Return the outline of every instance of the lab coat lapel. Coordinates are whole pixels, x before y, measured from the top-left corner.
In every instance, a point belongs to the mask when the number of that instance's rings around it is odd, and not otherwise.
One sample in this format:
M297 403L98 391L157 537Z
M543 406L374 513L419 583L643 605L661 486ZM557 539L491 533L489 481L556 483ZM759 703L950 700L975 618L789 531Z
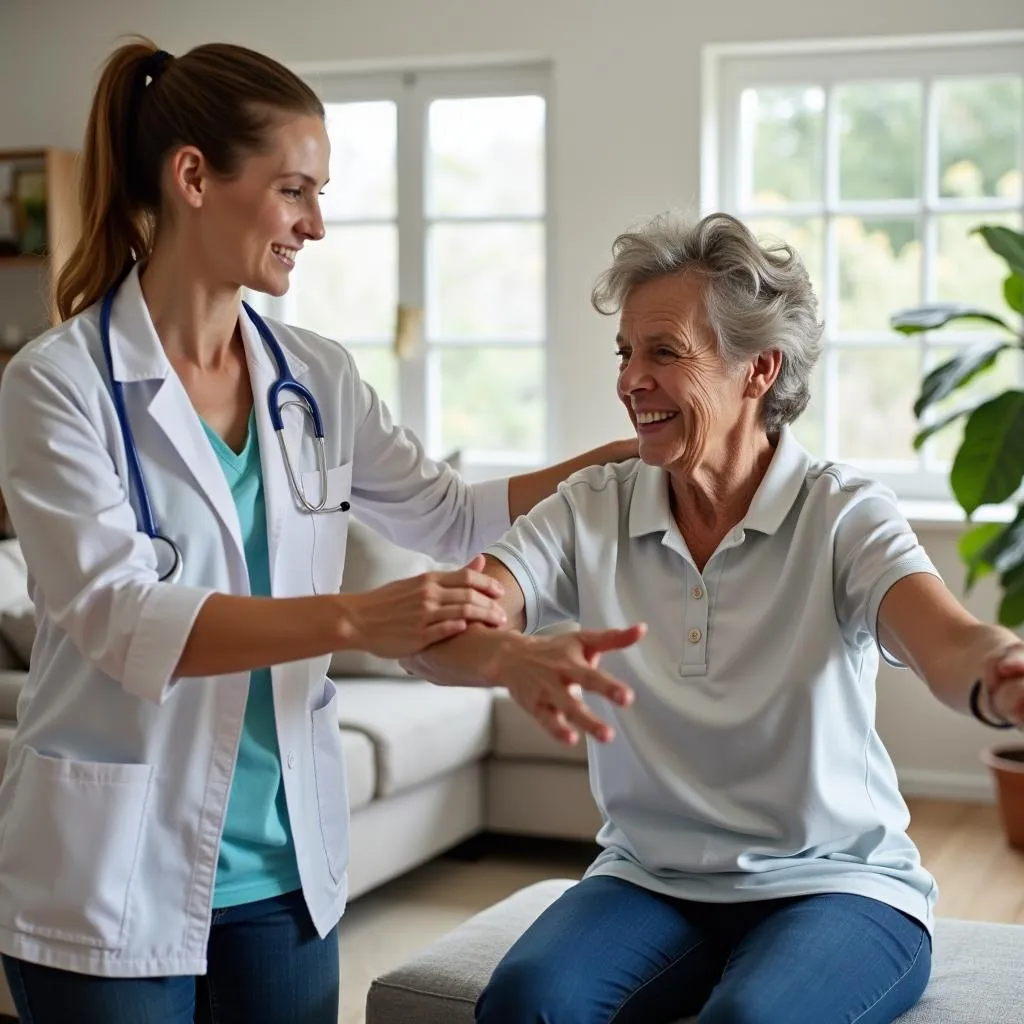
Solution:
M244 563L244 554L236 508L226 479L196 411L185 389L166 356L143 297L139 280L139 268L137 264L122 284L114 301L111 322L111 347L114 377L129 389L134 383L160 381L146 409L173 448L224 526ZM157 522L158 531L165 525Z
M177 375L172 374L164 379L149 405L149 413L176 451L224 526L241 558L245 559L244 550L236 507L226 478L194 407Z
M279 593L277 569L279 556L286 545L284 527L287 513L294 511L296 504L286 470L280 441L271 421L269 399L270 389L279 377L277 365L248 314L243 310L241 317L242 332L254 398L266 508L268 553L273 592ZM297 408L291 407L283 410L283 439L297 475L302 473L301 457L306 419ZM296 355L287 352L279 330L275 336L284 353L290 373L300 381L308 369ZM294 394L286 393L280 401L285 402L294 398Z

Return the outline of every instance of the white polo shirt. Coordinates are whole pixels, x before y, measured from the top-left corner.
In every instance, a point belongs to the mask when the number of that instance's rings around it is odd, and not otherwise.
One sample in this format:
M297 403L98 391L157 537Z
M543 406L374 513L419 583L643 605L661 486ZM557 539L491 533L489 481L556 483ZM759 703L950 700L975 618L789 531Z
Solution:
M592 630L646 621L650 630L638 646L603 656L602 667L636 689L634 706L624 710L588 693L586 700L617 732L610 745L588 740L591 785L605 822L597 838L604 849L587 873L613 875L672 896L699 901L742 901L831 892L859 894L888 903L932 927L936 887L905 831L910 820L893 766L874 727L878 660L877 613L886 590L908 574L936 571L887 489L845 466L815 460L786 428L746 516L699 573L670 511L667 473L637 460L583 470L516 524L489 553L511 570L525 595L527 632L569 618Z

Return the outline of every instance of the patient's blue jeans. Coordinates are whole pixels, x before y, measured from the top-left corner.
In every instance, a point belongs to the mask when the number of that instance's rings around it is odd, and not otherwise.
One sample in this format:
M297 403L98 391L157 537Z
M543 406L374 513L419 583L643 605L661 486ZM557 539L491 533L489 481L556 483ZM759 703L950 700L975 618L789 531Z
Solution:
M477 1005L477 1024L666 1024L695 1014L700 1024L888 1024L918 1001L928 982L931 965L931 938L919 922L882 903L862 896L831 894L748 903L701 904L658 895L616 878L595 875L573 887L542 914L504 957Z
M3 956L3 964L21 1024L243 1024L338 1024L339 966L337 928L321 941L314 928L300 890L283 896L215 911L208 947L208 974L201 977L101 978L40 966Z

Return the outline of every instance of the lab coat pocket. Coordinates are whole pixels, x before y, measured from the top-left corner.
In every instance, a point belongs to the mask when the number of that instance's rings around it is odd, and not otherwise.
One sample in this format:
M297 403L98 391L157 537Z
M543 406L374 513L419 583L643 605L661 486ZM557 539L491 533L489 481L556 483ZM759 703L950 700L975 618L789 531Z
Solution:
M30 747L22 748L16 786L0 845L0 890L11 904L16 931L103 949L119 949L125 944L129 905L154 770L151 765L86 762L45 756Z
M325 680L326 704L312 711L312 736L315 783L321 831L328 868L335 882L340 882L347 870L349 850L349 806L345 763L339 723L337 687L329 680Z
M349 519L349 501L351 494L352 465L351 463L326 470L326 501L322 511L303 513L311 523L312 536L311 567L314 592L318 594L337 593L341 586ZM318 470L301 474L301 482L304 494L314 504L319 504L324 492L324 482Z

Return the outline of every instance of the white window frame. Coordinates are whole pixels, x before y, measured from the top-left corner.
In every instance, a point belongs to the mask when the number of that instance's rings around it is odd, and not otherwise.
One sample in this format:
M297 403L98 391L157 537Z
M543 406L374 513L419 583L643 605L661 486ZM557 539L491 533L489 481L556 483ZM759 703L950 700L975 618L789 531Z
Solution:
M499 66L360 71L333 64L296 65L292 68L312 85L325 104L381 100L394 101L397 111L397 219L374 218L345 224L396 223L398 236L398 304L426 311L427 295L426 234L428 223L539 222L545 227L545 252L543 335L537 342L492 341L460 342L459 347L506 347L510 353L521 348L540 349L542 356L545 423L541 449L532 460L516 454L462 452L462 469L468 479L485 479L529 470L547 462L553 435L550 341L554 335L553 310L552 119L550 67L542 64ZM426 209L428 112L433 100L536 94L545 102L544 173L544 209L541 217L487 216L429 218ZM433 457L449 454L441 448L438 416L432 416L427 397L438 390L431 386L429 352L455 346L427 342L424 317L424 335L414 351L398 361L399 421L417 434ZM264 299L260 304L269 314L289 322L293 308L289 293L279 299Z
M915 216L920 220L922 245L921 292L924 302L934 299L933 260L937 214L957 212L976 214L1015 212L1024 219L1024 201L944 199L923 189L919 200L846 201L839 199L837 174L838 129L833 93L839 84L890 79L923 83L922 140L922 172L929 187L935 183L938 157L931 128L936 115L931 84L959 76L1021 75L1024 68L1024 31L867 39L709 45L704 49L702 67L701 212L726 211L740 217L822 217L825 294L819 296L826 327L825 421L826 453L836 452L836 417L827 415L837 393L836 360L828 357L829 350L894 340L892 334L857 331L858 342L847 340L828 324L835 323L837 247L834 225L836 216L869 214ZM741 193L741 96L746 88L781 85L817 85L825 89L823 201L767 207L744 205ZM901 471L865 462L859 463L909 501L950 500L948 472L922 459ZM979 334L946 330L896 340L896 344L918 344L921 371L931 348L981 339ZM1020 167L1024 171L1024 142Z

